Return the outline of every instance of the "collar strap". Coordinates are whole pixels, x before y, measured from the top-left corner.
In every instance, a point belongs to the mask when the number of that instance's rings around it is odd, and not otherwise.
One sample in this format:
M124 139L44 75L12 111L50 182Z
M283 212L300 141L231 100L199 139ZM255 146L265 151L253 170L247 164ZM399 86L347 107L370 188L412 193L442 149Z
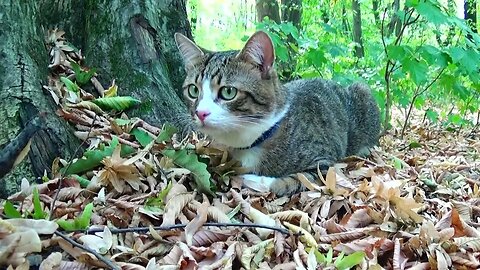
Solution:
M280 123L282 119L281 119L277 122L270 128L264 132L263 132L261 136L254 141L250 146L240 148L236 148L236 149L243 150L250 149L254 147L258 146L268 139L271 138L280 126Z

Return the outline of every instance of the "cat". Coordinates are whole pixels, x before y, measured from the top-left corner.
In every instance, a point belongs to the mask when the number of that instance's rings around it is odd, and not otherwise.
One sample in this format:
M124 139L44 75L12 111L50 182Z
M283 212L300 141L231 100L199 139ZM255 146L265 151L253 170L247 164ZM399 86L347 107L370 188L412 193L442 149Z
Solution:
M184 62L186 76L183 86L184 96L195 127L201 132L209 136L216 142L228 147L234 158L242 162L242 166L251 172L240 176L244 186L263 192L269 191L281 196L294 194L304 190L304 185L297 179L297 173L301 173L311 181L318 180L317 167L325 171L337 161L351 155L367 156L371 147L377 144L380 131L379 110L370 90L365 84L355 83L345 89L335 82L321 79L297 80L282 85L274 68L274 47L268 34L259 30L251 36L241 51L226 51L214 52L201 48L182 34L176 33L174 37Z

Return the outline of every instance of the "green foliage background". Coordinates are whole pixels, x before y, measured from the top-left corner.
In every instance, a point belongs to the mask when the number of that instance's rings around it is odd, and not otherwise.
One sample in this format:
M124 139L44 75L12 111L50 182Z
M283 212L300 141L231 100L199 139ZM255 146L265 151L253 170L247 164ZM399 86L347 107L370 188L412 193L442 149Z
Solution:
M427 121L457 126L478 124L478 116L480 108L480 54L479 50L480 38L462 17L458 6L464 2L428 0L410 0L400 1L400 7L397 13L392 8L393 1L379 1L379 19L375 20L371 0L360 1L362 21L363 42L365 53L364 58L359 58L354 55L355 44L352 40L352 12L351 1L341 0L303 0L301 29L297 28L289 22L276 23L267 19L260 23L255 23L255 0L204 1L200 0L188 0L188 10L195 40L201 46L211 50L240 49L247 38L256 30L265 30L270 34L276 48L277 69L290 64L294 68L284 79L321 77L334 80L345 85L358 80L362 80L370 85L385 119L387 100L402 112L407 120L412 109L422 110ZM395 32L388 34L388 25L394 16L398 16L402 29L399 36ZM388 128L390 121L390 115L384 123ZM406 127L407 121L401 120Z

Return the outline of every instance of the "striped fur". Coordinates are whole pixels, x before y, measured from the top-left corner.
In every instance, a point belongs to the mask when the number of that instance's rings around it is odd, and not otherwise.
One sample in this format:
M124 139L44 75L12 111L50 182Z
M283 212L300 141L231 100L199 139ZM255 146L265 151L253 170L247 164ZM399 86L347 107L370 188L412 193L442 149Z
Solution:
M312 182L317 182L316 170L319 165L323 172L336 161L350 155L368 155L368 149L377 143L380 128L378 108L368 87L362 84L354 84L345 88L331 81L319 79L291 81L282 86L273 67L274 57L273 44L265 32L257 32L247 42L242 51L211 52L201 48L182 35L176 34L175 39L184 60L187 75L183 86L185 99L190 111L192 120L198 130L210 136L213 140L230 148L231 153L252 173L242 176L245 186L261 191L271 191L279 195L290 195L305 189L297 177L297 173L302 173ZM225 99L222 93L223 87L234 87L237 91L233 99ZM258 146L249 147L275 125L275 131ZM189 94L191 89L198 89L198 96L193 97Z

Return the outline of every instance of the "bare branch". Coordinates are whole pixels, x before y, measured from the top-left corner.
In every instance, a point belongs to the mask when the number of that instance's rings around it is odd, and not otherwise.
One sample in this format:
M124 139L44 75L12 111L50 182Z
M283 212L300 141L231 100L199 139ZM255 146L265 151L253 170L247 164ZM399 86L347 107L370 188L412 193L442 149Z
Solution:
M74 246L93 254L96 257L111 269L120 269L120 267L116 266L113 262L109 260L94 250L87 247L71 239L59 231L55 231L55 234Z
M283 228L259 224L247 223L210 223L208 222L202 225L205 227L211 226L218 227L236 227L257 228L268 229L279 232L285 234L290 234L289 230ZM131 227L129 228L119 228L121 229L113 228L109 228L110 232L114 234L132 232L144 233L149 231L149 227ZM165 231L177 229L181 229L185 228L188 224L175 224L168 226L158 226L152 227L154 230ZM84 232L87 234L91 234L99 232L103 232L104 228L93 228L86 231L81 230L71 231L68 232Z

